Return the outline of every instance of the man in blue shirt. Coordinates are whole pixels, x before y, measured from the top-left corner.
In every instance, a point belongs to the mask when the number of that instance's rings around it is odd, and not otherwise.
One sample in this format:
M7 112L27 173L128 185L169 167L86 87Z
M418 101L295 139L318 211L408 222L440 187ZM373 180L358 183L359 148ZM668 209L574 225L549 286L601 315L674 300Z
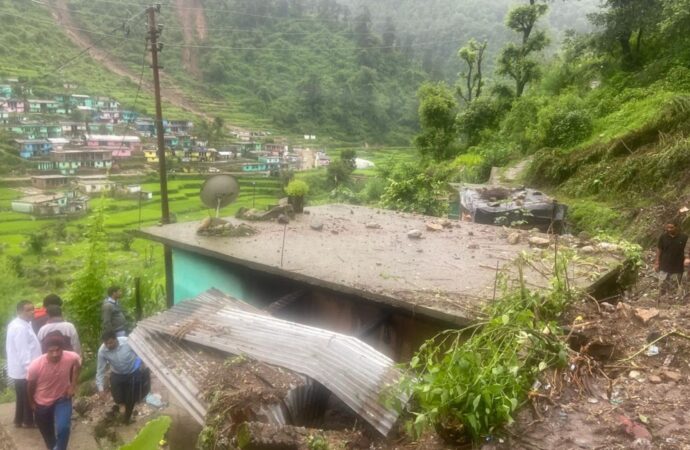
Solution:
M109 365L111 369L110 388L114 402L119 406L124 406L123 422L130 423L134 405L145 397L150 389L150 372L148 368L142 367L142 361L128 344L127 337L117 337L115 330L108 330L102 334L102 344L98 351L96 382L99 393L103 398L106 394L104 383L106 367Z

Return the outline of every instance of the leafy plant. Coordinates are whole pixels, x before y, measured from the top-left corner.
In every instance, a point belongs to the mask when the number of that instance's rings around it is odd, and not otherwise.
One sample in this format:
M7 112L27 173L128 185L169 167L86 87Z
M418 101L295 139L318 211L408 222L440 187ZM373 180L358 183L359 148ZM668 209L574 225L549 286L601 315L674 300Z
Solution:
M550 292L544 293L527 290L522 276L522 262L518 263L519 276L517 285L509 289L506 280L502 281L504 293L502 297L487 307L485 320L465 330L447 330L425 342L409 363L409 369L398 387L402 392L413 396L419 407L412 412L416 418L409 424L409 431L418 435L425 427L433 426L446 439L456 441L466 435L476 441L494 432L498 427L513 421L513 417L539 373L551 366L564 364L567 360L567 348L558 336L559 328L553 321L561 314L571 297L566 272L568 257L559 255L556 264L556 272Z
M162 416L148 422L139 432L135 438L128 444L121 446L119 450L159 450L163 444L165 436L173 420L168 416Z
M285 189L286 194L291 197L304 197L309 191L309 186L306 182L302 180L296 179L289 182Z
M104 210L100 207L89 219L89 224L87 232L88 250L83 266L75 275L66 296L70 313L79 332L82 344L86 348L93 351L98 347L101 324L100 306L106 290L107 275L106 252L106 235L104 229Z

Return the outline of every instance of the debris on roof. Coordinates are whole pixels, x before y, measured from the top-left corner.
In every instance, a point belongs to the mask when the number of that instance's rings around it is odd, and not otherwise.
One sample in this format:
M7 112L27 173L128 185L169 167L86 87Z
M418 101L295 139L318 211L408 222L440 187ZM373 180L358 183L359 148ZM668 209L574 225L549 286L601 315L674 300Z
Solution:
M466 185L460 189L460 201L463 213L467 214L471 217L473 222L491 225L516 225L520 227L535 227L545 232L551 231L562 232L567 210L567 206L556 201L537 190L523 187L517 188L509 188L498 186L476 186Z

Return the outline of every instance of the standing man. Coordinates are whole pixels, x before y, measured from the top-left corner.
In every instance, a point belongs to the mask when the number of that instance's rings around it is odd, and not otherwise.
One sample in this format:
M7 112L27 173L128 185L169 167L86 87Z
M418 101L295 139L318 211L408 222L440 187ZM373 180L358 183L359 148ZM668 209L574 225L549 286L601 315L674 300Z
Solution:
M59 332L55 331L47 335L45 341L47 352L36 359L30 365L28 371L28 382L29 398L36 417L36 422L46 445L49 450L67 450L70 433L72 409L72 400L77 386L81 364L81 360L78 354L63 350L64 338Z
M685 266L690 265L690 259L685 258L688 236L680 231L679 223L669 222L665 226L665 232L660 236L657 246L656 258L654 268L656 272L659 272L660 286L659 292L661 296L673 291L679 293L681 286L681 282Z
M17 428L23 426L29 428L34 427L34 416L30 406L27 387L27 370L31 362L41 355L41 347L31 325L34 314L34 306L29 300L22 300L16 306L17 317L11 321L7 328L6 345L7 366L8 376L13 379L16 396L16 403L14 423Z
M99 394L105 398L104 381L106 368L109 364L111 369L110 384L113 401L119 406L124 405L124 414L123 419L124 423L129 423L132 415L134 405L145 397L150 389L150 371L142 366L142 362L129 345L126 337L118 337L114 331L110 330L103 333L102 338L103 343L98 351L96 383Z
M37 335L41 327L46 324L49 318L47 314L47 306L52 305L62 306L62 299L57 295L52 293L43 298L43 306L35 310L34 317L32 323L34 331Z
M107 290L108 297L103 301L102 308L102 332L110 331L114 331L118 337L122 337L126 336L127 328L127 321L119 301L122 296L122 292L120 286L112 286Z
M72 323L63 320L61 307L56 305L49 305L46 309L48 317L47 323L40 328L37 336L42 345L44 354L47 350L44 342L47 335L53 332L57 331L61 333L65 340L64 350L72 351L78 354L81 354L81 348L78 333L75 327Z

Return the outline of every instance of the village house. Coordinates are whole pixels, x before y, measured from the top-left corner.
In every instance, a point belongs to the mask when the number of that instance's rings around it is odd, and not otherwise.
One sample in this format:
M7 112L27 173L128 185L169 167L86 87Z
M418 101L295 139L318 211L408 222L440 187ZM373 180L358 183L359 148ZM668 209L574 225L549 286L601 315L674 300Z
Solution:
M289 145L283 144L268 143L263 146L264 151L272 155L278 156L282 156L287 153L288 153L289 149Z
M188 135L192 130L193 126L193 122L186 120L170 120L167 125L168 127L168 132L172 134L181 135Z
M69 178L65 176L61 175L43 175L39 176L31 176L31 183L33 187L43 190L52 190L61 188L67 186L69 183Z
M56 170L65 175L75 175L80 169L91 170L106 170L111 168L113 161L112 150L106 149L73 148L75 149L65 149L51 152L52 170Z
M0 84L0 98L11 98L13 95L13 90L11 85L9 84Z
M144 149L144 155L148 163L158 163L159 159L157 149L153 148ZM166 160L172 160L178 157L172 149L166 148L165 152Z
M65 193L34 195L21 198L11 202L11 209L16 212L30 214L39 217L80 214L88 211L88 199L75 192L71 191Z
M142 151L141 139L137 136L86 135L85 137L86 146L89 148L105 150L106 149L112 151L114 158L125 158L130 157L133 152Z
M19 147L19 154L21 158L26 159L45 157L49 155L54 148L48 139L18 139L14 141Z
M121 115L120 111L116 110L100 110L94 114L94 120L99 123L104 123L115 124L119 123L121 119Z
M10 98L0 98L0 111L8 113L19 114L25 114L25 104L23 100L14 99Z
M25 139L40 139L62 137L62 128L60 125L52 124L46 124L35 122L27 122L29 123L14 124L10 126L10 131L15 134L20 136Z
M315 168L324 167L330 165L331 160L329 156L324 152L323 151L319 151L315 153L314 167L317 167Z
M116 183L110 180L109 181L105 175L96 175L92 176L79 176L75 177L76 187L79 191L87 195L98 194L104 192L110 192L114 190L116 186Z
M65 121L61 121L59 124L61 128L62 135L71 137L76 138L82 136L89 133L88 126L85 122Z
M216 160L216 156L217 152L215 149L202 147L196 147L188 150L185 150L183 154L182 161L187 162L212 162Z
M120 104L117 100L107 97L95 97L94 101L95 103L95 108L102 111L106 110L111 111L115 111L120 109Z
M26 101L26 106L25 110L29 113L44 114L66 114L67 112L63 104L55 100L30 99Z
M424 341L444 329L467 326L477 320L482 309L495 296L496 268L510 278L518 272L517 261L525 251L545 260L543 268L553 267L553 252L530 247L526 239L512 245L502 236L503 228L463 222L462 229L450 221L436 232L427 228L430 217L349 205L328 205L309 208L309 215L298 215L287 227L276 222L247 222L232 218L226 219L234 225L245 224L257 233L246 237L228 237L198 234L199 224L194 222L165 225L142 230L143 236L170 246L173 254L174 303L178 304L214 288L282 319L356 337L397 361L407 361ZM571 282L573 286L587 287L601 274L620 266L625 257L612 254L599 258L596 274L587 263L573 266ZM526 284L547 287L550 278L526 266L521 266ZM424 230L422 239L411 238L410 230Z
M69 97L69 104L75 109L79 109L85 111L91 111L95 110L96 105L94 100L91 96L82 94L71 94Z

